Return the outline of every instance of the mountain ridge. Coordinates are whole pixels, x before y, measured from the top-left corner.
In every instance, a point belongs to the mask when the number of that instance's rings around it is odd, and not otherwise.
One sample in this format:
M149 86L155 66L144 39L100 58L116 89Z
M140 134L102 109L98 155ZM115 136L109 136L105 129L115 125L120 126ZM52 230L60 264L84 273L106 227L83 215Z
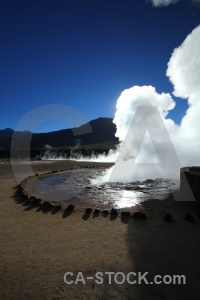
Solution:
M100 117L78 127L71 128L48 132L42 133L33 133L29 131L15 131L11 128L7 128L0 130L0 149L10 149L12 137L14 133L18 143L23 146L24 140L31 136L31 149L38 148L45 148L46 144L52 147L61 147L70 146L85 145L94 144L109 143L118 142L118 138L115 137L116 127L114 123L112 118L108 118Z

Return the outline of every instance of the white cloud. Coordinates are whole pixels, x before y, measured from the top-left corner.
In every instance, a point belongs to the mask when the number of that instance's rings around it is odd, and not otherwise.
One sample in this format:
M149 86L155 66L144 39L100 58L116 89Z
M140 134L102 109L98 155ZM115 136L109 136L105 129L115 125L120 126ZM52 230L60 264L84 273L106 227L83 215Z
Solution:
M116 104L116 111L114 121L117 127L117 131L116 135L121 141L125 141L124 146L120 152L120 158L116 164L116 171L109 170L103 180L108 180L111 175L111 181L127 181L137 176L133 167L135 163L133 158L137 159L137 155L140 155L141 161L151 162L153 153L150 139L145 141L143 151L138 154L136 147L138 142L144 134L144 130L143 125L148 117L148 115L141 116L137 121L137 126L132 129L130 125L138 106L157 106L161 114L162 119L158 127L162 126L163 122L168 132L176 153L181 164L181 166L200 165L200 136L199 132L200 126L200 25L189 34L181 45L174 50L168 63L167 74L174 88L174 95L188 100L189 107L180 125L176 125L173 120L167 118L167 114L169 110L174 109L175 103L170 94L165 93L159 94L153 86L134 86L122 92ZM170 151L166 151L166 142L163 143L163 135L158 133L154 138L157 144L157 154L163 153L169 162L169 166L162 167L157 164L154 169L147 170L142 173L143 178L170 177L178 176L180 165L174 165L171 163Z
M154 6L156 7L167 6L171 4L175 4L181 0L151 0L151 1L153 5Z
M199 26L193 30L191 34L188 35L180 47L176 48L172 54L168 64L167 75L172 83L174 87L174 95L184 98L188 99L189 108L186 113L182 120L179 130L179 134L176 142L176 145L179 140L181 148L179 152L182 159L184 165L186 165L187 160L190 164L200 164L200 157L199 153L200 145L200 137L199 133L200 123L200 26Z
M166 93L158 94L153 86L134 86L130 88L123 91L118 99L116 106L117 109L115 115L114 122L117 126L117 130L116 135L122 142L126 135L128 129L133 118L133 116L138 106L157 106L162 115L165 116L167 115L168 111L174 108L175 104L170 95L170 94Z
M180 1L182 0L151 0L152 5L156 7L160 7L165 6L165 7L171 4L175 4ZM196 3L196 5L200 3L200 0L187 0L190 1L195 5Z
M176 48L173 53L168 63L167 75L174 86L174 95L178 97L189 98L189 104L193 104L194 102L199 101L200 89L200 26L199 26L193 30L191 34L189 34L180 47Z

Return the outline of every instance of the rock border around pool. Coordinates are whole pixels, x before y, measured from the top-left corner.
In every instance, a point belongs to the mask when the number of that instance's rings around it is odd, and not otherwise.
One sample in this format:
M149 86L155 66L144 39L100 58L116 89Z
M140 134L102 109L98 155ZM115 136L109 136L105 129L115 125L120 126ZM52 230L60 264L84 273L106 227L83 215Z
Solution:
M24 188L28 181L32 178L41 178L47 175L55 174L56 173L70 171L75 169L94 168L104 168L106 167L94 166L83 166L79 167L71 168L59 170L53 170L49 172L38 174L37 172L34 176L29 176L22 181L20 185L19 183L15 188L16 189L14 197L17 203L26 203L33 206L38 208L37 211L41 211L45 209L47 211L54 210L53 214L60 211L64 214L69 215L73 212L79 211L84 212L84 216L90 216L93 212L93 218L101 215L106 218L110 215L110 218L116 219L117 217L121 217L121 221L126 220L131 218L135 220L147 220L148 216L141 210L132 212L128 210L112 208L110 209L102 209L102 210L97 207L96 208L75 206L74 204L70 203L69 205L56 201L47 201L29 194L25 188ZM161 220L162 220L168 223L172 223L175 221L173 217L170 213L165 214L167 215L161 216ZM182 219L190 223L195 223L194 217L190 214L185 214ZM200 219L200 212L197 217ZM19 195L21 198L23 199L19 199Z

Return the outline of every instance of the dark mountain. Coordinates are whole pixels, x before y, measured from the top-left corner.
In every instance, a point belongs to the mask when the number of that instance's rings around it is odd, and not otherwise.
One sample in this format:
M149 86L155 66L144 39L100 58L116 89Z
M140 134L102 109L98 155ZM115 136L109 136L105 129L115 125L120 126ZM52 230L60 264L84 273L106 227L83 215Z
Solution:
M12 136L14 132L15 131L9 128L7 128L3 130L0 130L0 148L7 149L10 147L10 143Z
M0 130L0 139L10 139L12 136L14 132L14 130L9 128L7 128L3 130Z
M0 130L0 148L9 150L13 133L17 140L16 145L21 147L22 149L26 142L27 139L31 139L31 148L45 148L46 145L49 145L53 147L60 147L81 145L85 145L105 143L111 143L119 141L115 136L116 131L116 127L113 123L113 118L99 118L94 120L93 120L88 123L81 126L77 128L67 129L52 132L44 133L32 133L28 131L24 132L15 132L11 129Z

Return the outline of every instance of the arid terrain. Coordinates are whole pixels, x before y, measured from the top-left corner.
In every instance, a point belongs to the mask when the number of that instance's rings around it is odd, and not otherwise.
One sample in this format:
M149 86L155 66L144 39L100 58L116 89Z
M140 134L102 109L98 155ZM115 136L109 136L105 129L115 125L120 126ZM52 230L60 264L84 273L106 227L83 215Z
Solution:
M30 204L28 200L21 199L15 190L18 183L13 173L11 163L0 163L0 228L1 232L0 263L0 299L28 299L33 300L46 299L50 300L65 299L133 299L141 300L164 299L199 299L200 289L199 281L200 275L200 238L200 220L198 216L200 208L197 202L177 202L172 198L162 201L148 201L131 209L131 215L136 211L145 212L147 216L146 220L135 219L131 217L120 218L120 214L114 218L110 214L106 217L101 214L96 217L92 214L85 218L84 209L77 208L71 213L67 213L61 209L57 212L50 209L44 209ZM92 163L76 163L72 161L58 161L56 162L40 162L33 165L34 172L39 174L56 170L73 168L75 164L82 166L92 166ZM122 284L116 284L113 273L110 285L108 276L104 272L123 272L126 276L129 272L142 273L149 272L147 277L149 284L145 284L144 280L140 283L130 284L126 281ZM155 275L184 275L186 279L186 284L150 284ZM74 281L78 272L82 272L86 283L67 284L63 281L65 272L72 272ZM92 280L85 277L94 277L97 272L103 272L103 283L99 284ZM18 163L18 169L23 178L29 176L24 164ZM185 214L191 213L196 222L192 223L185 220ZM170 222L164 221L165 213L171 213L174 221ZM132 282L139 277L132 274L130 278ZM121 281L120 273L116 278Z

